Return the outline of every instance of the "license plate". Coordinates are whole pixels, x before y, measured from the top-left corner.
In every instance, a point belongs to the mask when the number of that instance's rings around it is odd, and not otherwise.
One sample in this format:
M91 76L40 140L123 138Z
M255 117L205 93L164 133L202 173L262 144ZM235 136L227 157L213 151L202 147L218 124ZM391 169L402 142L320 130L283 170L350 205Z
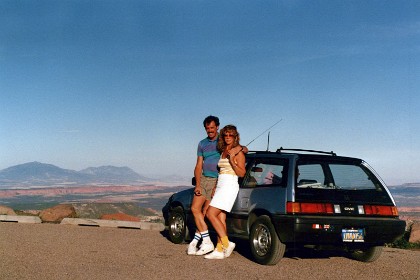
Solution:
M364 242L364 229L342 229L342 236L343 242Z

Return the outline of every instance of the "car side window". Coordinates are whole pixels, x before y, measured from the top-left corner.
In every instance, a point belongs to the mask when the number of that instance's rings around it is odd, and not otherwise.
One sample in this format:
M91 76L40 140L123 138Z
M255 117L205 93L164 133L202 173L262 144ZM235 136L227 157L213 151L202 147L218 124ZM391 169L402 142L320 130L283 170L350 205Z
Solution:
M250 168L246 178L244 182L243 187L253 187L275 185L282 185L287 181L285 180L286 172L284 172L285 165L283 160L279 159L276 160L272 159L260 159L256 161Z
M297 186L300 188L308 188L306 187L315 188L319 188L324 187L323 185L325 181L325 176L321 165L319 164L306 164L304 165L298 165L296 172L297 172L296 177Z

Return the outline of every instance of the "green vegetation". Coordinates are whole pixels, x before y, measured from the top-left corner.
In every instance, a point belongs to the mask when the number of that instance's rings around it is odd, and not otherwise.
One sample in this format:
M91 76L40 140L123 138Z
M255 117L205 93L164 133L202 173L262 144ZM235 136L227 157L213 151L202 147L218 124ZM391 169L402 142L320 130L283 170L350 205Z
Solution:
M410 236L410 231L406 231L403 236L392 243L388 244L387 245L387 246L392 248L407 249L420 249L420 242L412 243L411 243L408 241Z

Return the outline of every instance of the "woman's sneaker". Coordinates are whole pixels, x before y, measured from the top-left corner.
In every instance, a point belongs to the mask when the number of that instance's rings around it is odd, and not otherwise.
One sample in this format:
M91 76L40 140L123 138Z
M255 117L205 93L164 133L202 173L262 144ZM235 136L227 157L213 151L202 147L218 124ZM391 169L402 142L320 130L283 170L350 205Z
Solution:
M227 248L224 248L224 256L225 258L229 257L232 253L236 245L235 243L229 241L229 244Z
M214 250L214 246L212 242L202 242L202 243L199 249L197 250L196 255L204 255Z
M224 259L225 257L224 252L220 252L216 250L213 251L213 252L204 256L205 259Z

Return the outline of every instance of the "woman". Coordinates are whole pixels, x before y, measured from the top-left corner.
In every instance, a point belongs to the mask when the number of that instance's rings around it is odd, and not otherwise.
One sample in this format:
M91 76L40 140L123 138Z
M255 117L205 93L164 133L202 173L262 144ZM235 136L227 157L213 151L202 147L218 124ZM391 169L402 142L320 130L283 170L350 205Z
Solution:
M231 125L227 125L220 131L220 135L218 143L218 150L222 153L218 164L219 172L217 186L209 207L207 211L206 216L216 231L218 236L218 240L216 248L213 252L205 256L206 259L221 259L229 257L235 247L235 243L229 241L226 228L226 212L230 212L236 199L239 190L238 177L243 177L245 174L245 156L243 152L234 153L231 149L239 145L240 137L235 126Z

